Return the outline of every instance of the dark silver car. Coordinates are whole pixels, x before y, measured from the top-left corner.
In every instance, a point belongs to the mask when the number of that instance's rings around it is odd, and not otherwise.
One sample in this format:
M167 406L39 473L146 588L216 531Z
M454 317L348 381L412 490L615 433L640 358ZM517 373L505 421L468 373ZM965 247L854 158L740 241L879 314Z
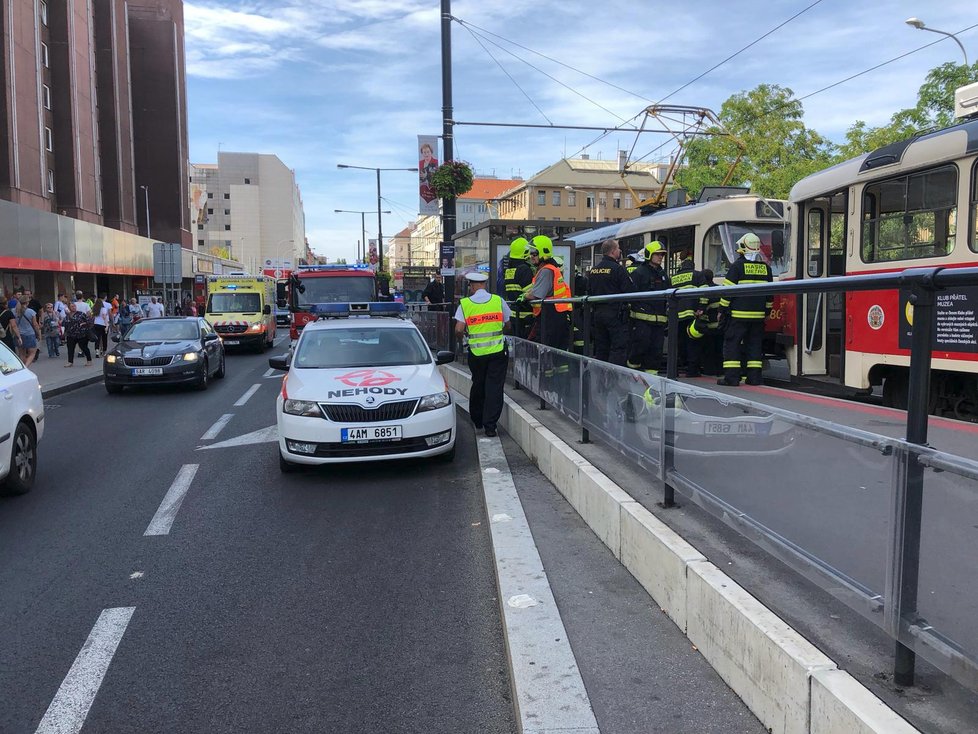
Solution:
M223 343L218 335L205 319L197 317L170 317L142 320L132 326L121 340L119 336L112 337L118 344L106 354L102 365L106 391L112 394L120 392L127 386L171 384L190 384L201 390L206 389L211 377L222 378L225 374L225 355Z

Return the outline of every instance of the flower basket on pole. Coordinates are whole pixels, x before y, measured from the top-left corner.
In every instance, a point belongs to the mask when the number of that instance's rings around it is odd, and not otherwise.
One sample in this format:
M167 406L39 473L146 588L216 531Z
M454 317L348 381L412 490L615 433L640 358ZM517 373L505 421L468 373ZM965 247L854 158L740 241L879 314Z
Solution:
M439 198L446 199L458 198L466 193L472 188L474 177L471 166L463 161L448 161L437 168L431 176L431 188Z

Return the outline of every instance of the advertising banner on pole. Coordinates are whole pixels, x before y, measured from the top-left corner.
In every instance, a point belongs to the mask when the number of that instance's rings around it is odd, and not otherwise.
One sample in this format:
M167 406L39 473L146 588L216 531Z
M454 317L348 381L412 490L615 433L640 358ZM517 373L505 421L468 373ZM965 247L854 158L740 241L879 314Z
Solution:
M368 252L368 263L376 269L378 262L378 239L369 239Z
M438 136L428 135L418 135L419 203L419 215L437 215L439 211L438 200L431 186L431 177L439 165L438 154Z

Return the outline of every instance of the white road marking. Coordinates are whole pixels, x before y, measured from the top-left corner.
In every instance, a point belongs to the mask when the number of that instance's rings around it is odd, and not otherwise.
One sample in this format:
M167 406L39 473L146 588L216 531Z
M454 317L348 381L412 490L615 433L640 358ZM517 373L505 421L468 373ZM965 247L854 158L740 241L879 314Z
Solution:
M234 403L234 407L239 407L244 406L253 395L257 392L261 385L259 384L255 384L246 391L238 401Z
M80 732L112 659L136 607L122 607L103 610L36 730L36 734L68 734Z
M269 378L276 377L279 371L273 368L269 368L262 376L264 378Z
M213 440L227 424L234 415L235 414L224 414L206 431L201 438L201 440Z
M183 501L190 487L199 466L198 464L188 464L182 466L143 536L155 536L168 534Z
M269 427L236 437L208 445L198 447L197 450L205 450L240 446L274 442L278 442L278 433L277 424Z

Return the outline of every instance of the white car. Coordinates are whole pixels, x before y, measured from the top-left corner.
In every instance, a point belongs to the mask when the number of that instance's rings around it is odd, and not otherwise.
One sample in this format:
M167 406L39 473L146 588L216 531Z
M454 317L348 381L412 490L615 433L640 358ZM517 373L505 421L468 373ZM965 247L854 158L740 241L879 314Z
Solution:
M347 318L328 318L307 324L288 356L269 359L270 367L287 371L276 405L281 471L294 471L298 466L355 461L371 461L438 456L449 461L455 457L456 411L447 385L436 365L454 361L454 353L440 352L434 357L414 323L395 317L359 316Z
M44 422L44 412L41 391L37 378L6 345L0 342L0 424L0 494L17 495L29 492L34 483L37 467L37 446L43 434Z

